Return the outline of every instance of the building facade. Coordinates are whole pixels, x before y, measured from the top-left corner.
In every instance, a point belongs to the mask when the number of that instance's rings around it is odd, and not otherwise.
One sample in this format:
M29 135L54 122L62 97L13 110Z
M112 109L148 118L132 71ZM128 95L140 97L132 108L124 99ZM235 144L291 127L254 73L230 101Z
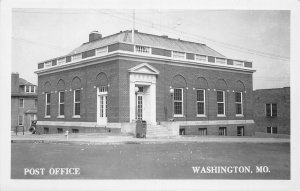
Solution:
M216 51L203 44L138 32L139 31L120 31L122 32L105 37L94 31L89 36L89 42L83 44L67 55L38 63L38 105L38 126L41 133L60 133L68 130L73 133L80 132L94 132L111 131L127 133L134 133L136 120L141 119L147 121L147 135L173 135L186 134L209 135L252 135L254 128L252 99L253 93L252 76L254 71L251 62L229 59Z
M254 118L256 126L255 131L257 132L271 134L285 134L290 135L290 87L283 87L285 88L266 89L254 90Z
M24 127L24 131L28 131L30 127L33 120L37 120L37 86L21 78L19 78L19 74L17 73L12 73L11 76L11 130L15 132L17 127L18 131L23 131L23 127Z

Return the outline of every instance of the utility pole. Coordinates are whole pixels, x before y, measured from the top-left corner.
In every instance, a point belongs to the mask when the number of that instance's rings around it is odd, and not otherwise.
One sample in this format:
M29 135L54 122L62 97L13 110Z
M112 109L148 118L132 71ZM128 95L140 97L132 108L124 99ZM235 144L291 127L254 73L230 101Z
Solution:
M133 8L133 16L132 14L133 18L132 29L132 44L134 44L134 37L135 23L135 11Z

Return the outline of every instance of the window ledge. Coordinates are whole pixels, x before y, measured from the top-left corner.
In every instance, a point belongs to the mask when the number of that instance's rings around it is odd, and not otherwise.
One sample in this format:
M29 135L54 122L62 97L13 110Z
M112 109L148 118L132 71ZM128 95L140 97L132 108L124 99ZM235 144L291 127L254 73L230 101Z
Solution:
M196 115L196 117L208 117L205 115Z
M57 118L65 118L64 114L63 116L57 116Z
M226 115L222 114L218 114L217 117L226 117Z
M236 114L236 117L244 117L244 115L242 114Z
M80 116L76 115L74 116L71 117L73 118L80 118Z
M44 118L51 118L51 116L44 116Z
M174 117L186 117L183 115L174 115Z

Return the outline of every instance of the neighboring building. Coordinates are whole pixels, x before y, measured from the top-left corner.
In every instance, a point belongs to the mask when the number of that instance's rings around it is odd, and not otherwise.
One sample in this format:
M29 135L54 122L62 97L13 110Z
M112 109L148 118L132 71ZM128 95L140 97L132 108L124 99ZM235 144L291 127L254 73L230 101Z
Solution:
M242 135L253 135L254 131L253 110L253 91L252 76L254 71L251 62L239 60L229 59L216 51L203 44L149 34L142 33L135 30L133 35L131 31L124 31L105 37L97 32L90 33L88 42L84 43L67 55L55 58L39 63L37 72L38 76L38 128L41 133L61 133L67 130L74 133L79 132L100 132L108 129L116 132L135 133L135 119L141 119L147 121L147 136L171 135L186 134L231 136Z
M267 89L254 90L254 118L256 126L255 131L260 132L274 134L290 134L290 87L283 87L285 88Z
M25 131L28 131L30 127L33 120L37 120L37 86L21 78L19 78L19 74L17 73L12 73L11 76L11 131L15 131L17 126L18 127L19 131L23 131L23 126Z

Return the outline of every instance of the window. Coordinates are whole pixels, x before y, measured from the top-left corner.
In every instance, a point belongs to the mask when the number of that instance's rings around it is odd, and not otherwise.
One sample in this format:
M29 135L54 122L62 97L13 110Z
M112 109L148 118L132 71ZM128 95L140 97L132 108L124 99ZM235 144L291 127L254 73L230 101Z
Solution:
M207 134L207 128L198 128L199 135L204 136L208 135Z
M172 55L173 58L180 59L185 59L186 57L185 58L185 53L184 52L172 51L173 54Z
M62 116L63 118L64 114L64 99L65 95L64 97L65 92L64 91L60 91L59 94L59 116Z
M19 100L19 106L20 108L24 108L24 100L25 99L21 98Z
M151 52L151 48L150 47L140 46L135 46L135 52L140 53L146 54L150 54Z
M25 88L25 92L28 93L30 92L30 86L27 86L26 84Z
M19 115L18 118L18 126L23 126L23 117L24 119L23 115Z
M45 116L50 116L50 110L51 98L51 94L50 93L46 93L46 105L45 110L46 108Z
M208 62L215 63L215 57L208 56Z
M31 93L35 93L35 86L30 86L30 91Z
M79 129L72 129L72 133L79 133Z
M266 104L266 116L269 117L276 117L277 115L277 104L273 103L271 104Z
M49 62L45 62L44 67L47 68L52 66L52 61L47 61Z
M244 66L244 63L241 61L233 60L233 65L236 66Z
M36 99L34 99L34 108L37 108L38 102L38 100Z
M185 135L185 129L184 128L180 128L179 133L179 135Z
M267 127L267 133L272 134L277 134L277 127Z
M83 59L82 58L82 54L78 54L74 55L71 57L73 62L76 61Z
M63 132L63 128L57 128L57 132L58 134L62 134Z
M195 59L196 61L207 62L207 56L199 55L195 55Z
M108 53L108 48L106 47L108 46L96 49L96 55L99 56L104 55Z
M107 86L102 86L99 88L99 92L103 93L107 93L108 89Z
M197 92L197 116L204 116L205 114L205 90L203 89L198 89Z
M236 111L236 115L239 116L243 115L243 111L242 100L243 102L242 97L242 92L235 92L235 99Z
M57 60L57 64L60 65L67 63L66 62L66 58L61 58Z
M237 129L237 136L244 136L244 126L238 126Z
M183 89L181 88L175 88L174 91L174 116L181 117L183 116Z
M49 128L48 127L44 127L44 134L49 134Z
M76 116L80 116L80 99L81 91L82 90L78 89L74 91L74 111L73 115Z
M225 96L224 91L217 91L217 115L220 116L224 116L225 114Z
M226 64L226 60L223 58L216 58L216 63L222 64Z
M219 127L219 136L226 136L227 135L227 131L226 127Z

